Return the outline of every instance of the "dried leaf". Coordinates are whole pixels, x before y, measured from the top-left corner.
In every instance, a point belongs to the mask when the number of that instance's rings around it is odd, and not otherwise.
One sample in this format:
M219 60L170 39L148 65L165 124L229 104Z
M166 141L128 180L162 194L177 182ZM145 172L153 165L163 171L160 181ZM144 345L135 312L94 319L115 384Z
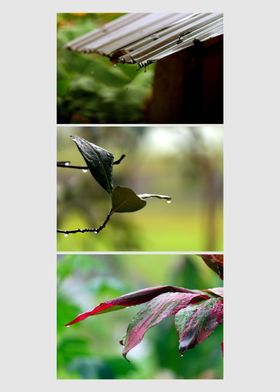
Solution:
M132 189L118 186L114 188L112 195L112 205L111 214L115 212L121 213L138 211L146 206L146 201L140 198Z
M191 303L207 299L210 298L204 294L197 294L182 292L176 292L172 293L168 292L157 296L147 303L136 315L129 324L126 335L122 342L124 346L123 351L123 355L125 358L129 351L141 342L146 332L151 328L167 317L171 316L177 313L180 309L184 308Z
M92 175L95 179L108 193L112 193L113 188L112 181L112 174L114 157L112 153L84 139L76 136L71 138L76 144L88 167Z
M179 335L179 350L182 355L186 350L192 348L206 339L223 321L223 299L219 298L211 298L199 304L193 304L179 311L175 316L175 325Z
M126 307L138 305L143 303L149 301L155 297L163 293L170 292L181 292L193 294L203 294L202 292L194 290L189 290L184 288L173 286L158 286L144 289L129 293L124 295L102 303L91 310L85 312L80 314L74 319L65 325L69 326L83 320L91 316L102 313L109 312L116 310L122 309Z

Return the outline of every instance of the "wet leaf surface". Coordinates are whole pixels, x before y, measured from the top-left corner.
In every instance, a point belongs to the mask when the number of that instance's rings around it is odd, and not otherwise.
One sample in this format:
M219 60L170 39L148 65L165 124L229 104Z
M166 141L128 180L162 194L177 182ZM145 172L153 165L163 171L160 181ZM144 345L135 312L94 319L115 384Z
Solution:
M157 286L140 290L112 299L102 303L91 310L82 313L70 322L65 325L69 326L76 323L81 321L91 316L98 314L112 311L121 309L129 306L133 306L141 304L146 302L163 293L169 292L180 292L192 294L202 294L204 293L194 290L189 290L184 288L173 286Z
M112 193L113 188L112 181L112 174L114 157L112 153L80 137L75 136L71 138L76 144L78 149L83 157L92 175L95 179L108 193Z
M117 186L113 191L112 196L112 205L111 214L115 212L121 213L138 211L146 206L146 201L142 199L131 189L130 188Z
M193 304L179 311L175 317L175 325L179 335L179 350L182 355L186 350L194 347L205 340L223 321L223 299L219 298L211 298L199 304Z
M156 297L143 306L141 310L137 313L129 324L125 338L121 342L124 346L123 351L123 355L125 358L129 351L141 342L146 332L151 328L167 317L169 317L177 313L181 309L186 307L191 303L210 298L204 294L197 294L181 292L176 292L172 293L168 292L160 295Z

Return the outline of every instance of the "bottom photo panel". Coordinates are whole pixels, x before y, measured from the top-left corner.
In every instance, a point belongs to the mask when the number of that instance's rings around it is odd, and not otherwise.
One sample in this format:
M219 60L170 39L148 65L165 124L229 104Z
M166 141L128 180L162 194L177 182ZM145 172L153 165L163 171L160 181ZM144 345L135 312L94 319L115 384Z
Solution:
M223 379L223 254L97 254L93 255L81 254L58 254L57 259L57 379Z

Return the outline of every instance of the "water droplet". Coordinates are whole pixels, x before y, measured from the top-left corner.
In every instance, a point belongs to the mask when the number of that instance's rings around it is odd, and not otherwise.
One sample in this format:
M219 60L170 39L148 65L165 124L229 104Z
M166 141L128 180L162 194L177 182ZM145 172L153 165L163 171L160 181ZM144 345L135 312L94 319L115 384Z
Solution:
M68 233L64 233L65 238L66 237L70 235Z
M88 169L83 169L81 170L85 173L87 173Z
M167 202L169 205L172 201L171 200L167 200Z
M69 326L71 325L66 325L67 328L71 327Z
M183 356L183 354L180 354L181 359Z
M65 166L69 166L70 164L70 162L65 162Z
M98 230L97 232L96 230L92 233L97 234L98 234Z

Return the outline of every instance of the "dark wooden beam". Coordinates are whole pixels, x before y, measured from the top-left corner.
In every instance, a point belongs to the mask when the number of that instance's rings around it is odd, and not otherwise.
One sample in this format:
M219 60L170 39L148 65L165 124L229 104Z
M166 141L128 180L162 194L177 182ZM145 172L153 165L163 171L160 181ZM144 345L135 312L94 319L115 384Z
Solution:
M200 123L219 124L223 123L223 36L218 36L202 43L197 40L193 46L160 60L156 65L153 93L149 107L147 122L156 123L186 123L193 124Z

